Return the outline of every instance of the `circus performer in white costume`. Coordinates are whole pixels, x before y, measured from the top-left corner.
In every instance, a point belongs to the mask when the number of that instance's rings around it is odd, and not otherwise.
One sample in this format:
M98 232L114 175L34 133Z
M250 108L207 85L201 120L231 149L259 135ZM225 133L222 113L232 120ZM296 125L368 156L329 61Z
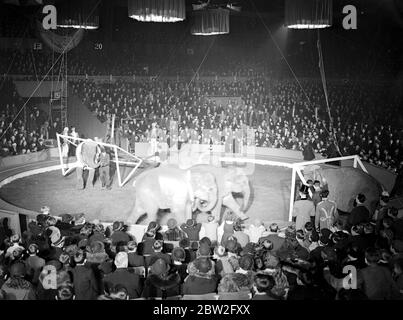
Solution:
M64 157L68 157L69 149L69 143L67 138L63 138L62 151L62 156ZM69 134L69 128L67 127L65 127L62 134L65 136L68 136Z

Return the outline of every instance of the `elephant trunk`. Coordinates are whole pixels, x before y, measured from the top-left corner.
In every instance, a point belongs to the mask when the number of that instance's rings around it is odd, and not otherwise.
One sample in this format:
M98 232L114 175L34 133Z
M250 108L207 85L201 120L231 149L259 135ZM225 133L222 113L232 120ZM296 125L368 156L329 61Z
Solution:
M216 192L208 192L206 196L202 197L196 197L195 201L196 203L196 208L202 212L207 212L213 210L216 204L218 199L217 194Z
M243 204L241 208L242 211L246 211L246 210L248 206L249 201L251 192L249 184L249 182L245 187L242 193L243 193Z

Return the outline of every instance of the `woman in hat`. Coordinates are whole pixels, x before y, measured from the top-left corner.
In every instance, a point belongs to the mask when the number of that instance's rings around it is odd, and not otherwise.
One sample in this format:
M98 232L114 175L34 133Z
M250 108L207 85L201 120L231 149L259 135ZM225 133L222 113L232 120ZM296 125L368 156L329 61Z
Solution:
M12 264L10 268L10 278L2 285L1 289L5 292L6 296L6 300L36 300L35 292L31 283L24 279L26 272L24 263L20 262L15 262L17 263Z
M165 260L160 258L155 261L151 266L149 274L145 281L142 297L149 299L151 298L160 297L165 300L167 297L181 295L181 281L180 277L177 272L170 269L170 267Z
M212 262L209 258L203 257L198 257L193 263L194 269L196 269L191 272L189 269L189 276L186 278L182 287L183 294L190 294L188 295L197 294L204 294L216 292L217 286L217 278L213 272L214 270L214 266Z

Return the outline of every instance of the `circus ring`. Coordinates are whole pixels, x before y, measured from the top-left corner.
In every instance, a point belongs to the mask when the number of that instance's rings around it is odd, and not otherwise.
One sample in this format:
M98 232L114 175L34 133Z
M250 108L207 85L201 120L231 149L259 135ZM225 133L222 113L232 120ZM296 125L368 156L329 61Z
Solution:
M25 222L35 217L42 206L49 206L53 215L85 213L87 221L98 220L108 224L116 220L125 221L130 214L134 205L134 188L131 183L144 169L139 168L127 184L119 187L115 172L111 165L111 174L113 181L111 190L101 190L99 179L95 180L95 188L89 187L83 190L76 190L76 175L74 171L64 177L60 171L61 167L58 158L58 153L56 149L50 149L41 155L33 155L17 164L3 167L0 173L0 207L3 216L11 216L11 223L23 230ZM291 164L303 162L301 153L296 151L264 148L254 148L248 155L248 161L247 165L238 158L223 153L218 145L209 153L226 165L242 164L251 181L252 193L250 204L246 213L252 222L256 219L263 221L266 225L275 222L282 226L288 224L292 193L293 176L298 177ZM392 187L394 182L375 167L365 164L370 174L375 176L389 191ZM137 144L135 154L141 157L147 156L148 144ZM210 146L198 145L199 150L205 155ZM144 226L132 226L133 232L138 234L139 230L144 230ZM352 166L354 161L346 160L341 166ZM171 153L171 158L175 159L175 153ZM275 165L281 163L285 165Z

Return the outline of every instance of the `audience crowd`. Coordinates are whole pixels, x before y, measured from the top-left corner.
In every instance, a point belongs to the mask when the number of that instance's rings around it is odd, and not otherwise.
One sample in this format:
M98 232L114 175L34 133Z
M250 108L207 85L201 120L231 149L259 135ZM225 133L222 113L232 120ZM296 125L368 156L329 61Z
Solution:
M301 88L296 82L287 80L279 81L256 77L244 81L206 80L193 82L160 80L149 80L131 82L119 80L115 82L99 83L88 80L80 80L72 81L73 92L82 97L83 101L103 122L115 115L120 135L136 141L148 141L152 122L159 124L159 142L180 143L191 143L234 144L237 152L241 145L251 145L298 150L303 151L309 144L315 152L328 157L358 154L366 161L393 171L398 169L403 159L402 129L394 111L396 107L395 101L389 97L384 87L366 83L356 84L356 90L348 90L352 84L343 82L333 82L328 85L331 120L329 118L320 83L311 80L301 81ZM241 97L241 99L230 98L224 103L216 102L217 97Z
M163 228L155 221L150 222L142 238L136 239L122 221L115 221L111 225L103 224L96 220L87 222L84 214L52 216L48 207L42 207L39 215L28 224L28 229L20 236L10 228L8 220L4 218L0 227L0 298L8 300L69 300L182 299L207 299L306 300L380 300L403 299L403 221L394 208L389 205L389 195L383 192L376 210L372 216L366 207L365 195L359 194L356 199L354 209L347 215L338 214L337 204L329 200L327 186L302 186L295 204L293 222L281 229L274 223L267 226L258 220L246 225L230 211L225 212L221 223L209 215L201 224L192 218L180 225L172 217Z
M2 100L0 106L0 156L4 157L12 155L25 154L40 151L45 149L45 140L51 138L56 138L56 132L62 132L58 124L60 122L57 118L50 127L47 114L41 110L35 107L29 108L27 106L25 112L20 112L19 108L23 105L24 101L18 94L12 80L6 78L1 82L0 93Z

